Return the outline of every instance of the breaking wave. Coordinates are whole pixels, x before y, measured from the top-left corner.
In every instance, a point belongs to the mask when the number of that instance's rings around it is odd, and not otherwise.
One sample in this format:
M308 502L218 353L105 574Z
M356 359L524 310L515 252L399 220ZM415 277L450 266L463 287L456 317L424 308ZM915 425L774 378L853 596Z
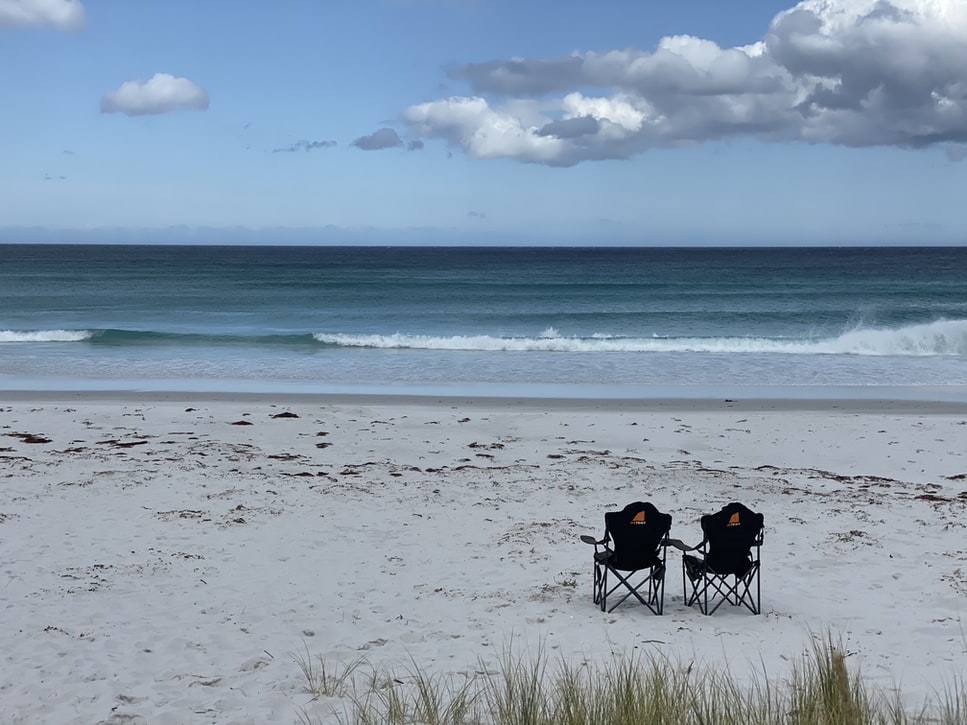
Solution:
M804 339L757 337L668 337L656 336L648 338L595 335L588 337L565 337L550 329L536 337L499 337L484 335L431 336L402 334L313 334L316 341L333 346L362 348L473 351L612 352L750 353L897 356L921 356L936 355L967 356L967 320L940 320L931 323L893 328L856 328L835 337L822 339Z
M103 329L99 330L76 330L0 331L0 343L45 343L82 342L98 345L119 347L152 345L181 346L270 345L280 346L293 345L318 345L317 341L309 333L281 334L257 334L249 335L239 334L183 332L167 332L135 330Z
M25 343L48 342L78 342L91 339L93 333L85 330L66 330L58 329L54 330L22 331L0 330L0 343Z
M409 334L287 333L213 334L125 330L71 330L59 329L26 331L0 330L0 343L82 343L100 346L158 346L213 347L230 346L300 348L318 347L489 352L636 353L742 353L806 355L925 356L967 356L967 320L939 320L929 323L889 328L857 327L832 337L810 338L747 336L663 336L639 337L596 334L588 336L565 336L553 327L533 336L459 335L448 336Z

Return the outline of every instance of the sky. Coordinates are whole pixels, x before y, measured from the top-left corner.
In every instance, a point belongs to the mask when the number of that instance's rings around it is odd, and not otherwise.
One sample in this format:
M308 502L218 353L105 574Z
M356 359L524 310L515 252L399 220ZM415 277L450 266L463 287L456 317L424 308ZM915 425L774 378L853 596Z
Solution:
M967 244L967 2L963 0L776 0L644 2L640 0L275 0L0 0L0 241L451 244Z

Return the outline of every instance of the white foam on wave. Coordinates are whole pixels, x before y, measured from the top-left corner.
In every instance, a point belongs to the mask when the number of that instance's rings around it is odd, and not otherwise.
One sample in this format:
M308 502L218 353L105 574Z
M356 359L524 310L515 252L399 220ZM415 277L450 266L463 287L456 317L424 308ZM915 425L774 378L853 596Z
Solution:
M59 330L18 331L8 330L0 330L0 343L26 343L49 342L76 342L88 340L92 337L92 332L84 330Z
M930 323L907 326L895 329L873 328L856 328L824 344L822 352L879 355L967 355L967 320L940 320Z
M588 337L566 337L551 328L537 337L500 337L485 335L428 336L397 333L385 335L313 334L316 341L337 346L388 349L409 349L471 351L606 352L693 352L718 353L835 354L886 356L916 356L939 355L967 356L967 320L939 320L931 323L893 328L855 328L836 337L823 339L792 339L757 337L657 337L643 338L621 337L598 334Z

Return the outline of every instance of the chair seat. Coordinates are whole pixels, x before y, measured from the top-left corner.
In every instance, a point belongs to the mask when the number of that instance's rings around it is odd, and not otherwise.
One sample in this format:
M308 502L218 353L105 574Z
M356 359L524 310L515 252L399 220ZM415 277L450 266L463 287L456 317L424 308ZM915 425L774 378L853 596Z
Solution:
M702 574L702 569L706 568L712 573L723 576L733 575L739 577L745 576L752 567L754 562L748 557L744 556L731 561L713 561L710 557L704 559L694 555L686 554L684 558L687 572L690 578L694 579Z
M635 571L662 565L662 559L656 553L648 556L624 557L619 556L616 552L608 552L601 552L595 555L596 560L600 556L600 561L603 562L607 561L613 568L624 571Z

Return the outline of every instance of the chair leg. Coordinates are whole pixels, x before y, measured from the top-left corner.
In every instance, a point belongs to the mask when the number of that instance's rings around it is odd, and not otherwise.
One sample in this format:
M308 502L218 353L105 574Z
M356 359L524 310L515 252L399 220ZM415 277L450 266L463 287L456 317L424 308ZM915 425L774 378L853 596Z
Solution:
M757 559L755 566L756 566L756 609L755 613L760 615L761 611L761 588L760 565Z
M596 562L593 566L593 584L592 599L594 604L597 605L600 603L601 591L601 568Z
M646 570L637 570L624 576L618 571L605 566L603 574L603 583L600 604L602 611L612 612L627 599L633 597L655 614L660 616L663 612L664 572L664 566L659 570L656 566ZM621 597L608 607L608 596L618 593L622 586ZM618 581L610 588L607 583L609 570ZM631 578L645 574L645 579L633 586Z
M755 559L750 570L742 577L731 575L719 575L709 571L702 560L695 558L688 559L683 556L682 567L682 577L685 606L698 605L703 614L712 615L725 601L734 606L744 605L754 614L761 613L761 582L759 561ZM733 583L728 582L730 578L734 579Z
M663 615L664 601L665 577L665 572L663 569L660 579L655 584L655 601L656 611L658 615Z
M759 565L757 561L747 574L741 581L736 581L736 590L740 583L744 585L740 594L737 590L736 596L737 598L736 604L744 604L752 613L757 615L761 613L761 582ZM755 584L754 598L752 589L753 579Z
M691 606L698 604L700 609L703 609L703 601L702 599L704 575L696 572L686 575L687 569L686 561L683 557L682 566L682 576L684 601L686 606Z
M759 614L761 610L760 598L761 594L761 586L756 566L743 577L734 576L734 581L730 584L727 576L709 576L706 586L705 613L712 614L726 601L733 606L743 605L753 614ZM708 606L708 587L713 589L712 596L718 599L709 611ZM755 586L755 595L753 596L753 582Z
M685 606L691 606L691 597L687 588L686 579L685 566L684 557L682 563L682 570L681 574L682 580L682 589Z

